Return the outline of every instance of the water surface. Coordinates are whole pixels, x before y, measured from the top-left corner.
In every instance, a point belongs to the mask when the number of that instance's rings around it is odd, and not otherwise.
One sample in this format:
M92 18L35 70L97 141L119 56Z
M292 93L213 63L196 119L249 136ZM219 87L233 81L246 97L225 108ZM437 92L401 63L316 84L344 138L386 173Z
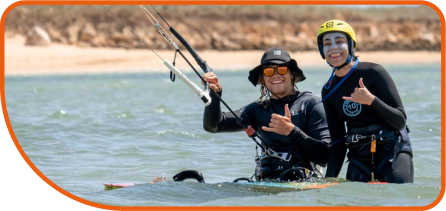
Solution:
M399 184L373 185L355 182L346 182L321 190L299 191L259 191L226 183L240 177L251 177L254 167L255 143L242 132L215 134L205 132L202 128L203 103L178 79L172 84L167 73L150 73L83 75L5 76L5 95L8 115L15 135L26 154L37 168L53 182L70 193L90 201L108 205L129 206L425 206L431 204L439 195L441 187L441 64L432 65L403 66L391 65L385 66L394 79L404 103L411 131L410 135L414 151L415 180L413 184ZM241 71L217 71L223 90L223 98L234 110L257 99L259 95L258 87L254 87L247 81L247 70ZM331 71L326 68L304 68L307 80L298 84L300 89L311 91L318 96ZM148 184L154 177L165 174L169 179L178 172L186 169L196 169L203 173L206 184L188 182ZM103 191L103 182L136 182L142 185L111 191ZM193 73L187 73L194 82L200 83ZM341 182L345 176L346 164L340 174Z

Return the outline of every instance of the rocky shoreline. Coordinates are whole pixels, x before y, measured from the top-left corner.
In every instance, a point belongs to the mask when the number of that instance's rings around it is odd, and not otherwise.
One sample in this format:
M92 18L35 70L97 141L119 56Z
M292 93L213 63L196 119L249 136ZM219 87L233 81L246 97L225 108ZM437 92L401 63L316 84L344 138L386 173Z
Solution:
M218 14L207 13L195 15L185 12L187 18L170 17L169 23L181 33L196 50L236 51L241 50L263 50L273 46L279 46L291 51L317 51L316 32L323 19L317 20L303 16L285 16L271 17L267 14L263 14L222 19ZM26 36L26 45L48 45L53 43L83 47L106 47L132 49L145 48L144 44L139 41L135 36L104 9L95 12L85 12L73 17L64 19L56 16L57 10L64 10L64 8L51 7L42 7L39 16L30 5L15 8L7 15L5 30L6 36L11 37L18 35ZM348 21L355 30L358 42L357 51L417 51L421 50L434 51L441 51L441 22L431 18L421 18L415 21L408 19L400 19L385 21L378 19L372 19L364 17ZM151 48L168 50L172 48L156 30L139 9L135 6L134 11L119 9L117 13ZM339 19L350 19L347 17L343 17L338 14ZM164 29L168 30L167 26L163 25Z

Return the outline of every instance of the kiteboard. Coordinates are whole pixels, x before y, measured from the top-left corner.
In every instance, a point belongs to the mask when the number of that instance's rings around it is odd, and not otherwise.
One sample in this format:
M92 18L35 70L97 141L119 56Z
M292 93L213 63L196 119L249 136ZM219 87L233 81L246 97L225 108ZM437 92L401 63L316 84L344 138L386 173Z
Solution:
M240 182L230 183L226 182L224 183L220 183L217 185L226 185L246 187L254 191L264 189L271 189L269 188L278 189L286 189L289 191L298 191L318 189L326 188L335 185L340 184L333 182L323 183L301 182L248 182L238 183ZM104 190L113 190L138 185L149 184L147 183L103 183L104 187Z
M251 190L255 191L257 190L259 191L265 189L276 189L284 191L298 191L305 190L320 189L339 184L338 182L318 181L306 182L263 182L265 181L258 182L252 181L246 178L240 178L231 183L232 182L226 182L222 183L214 184L219 186L223 185L230 186L235 186L246 187ZM195 170L186 170L179 173L173 177L174 181L183 181L187 179L194 179L200 183L205 183L203 177L201 173ZM139 185L148 184L146 183L103 183L104 187L104 190L113 190L132 186ZM161 182L168 182L164 175L163 176L159 176L154 179L150 184Z
M313 190L317 189L321 189L340 184L339 182L329 181L321 179L316 179L311 181L307 181L295 182L296 181L288 182L258 181L253 181L248 178L240 178L235 180L232 182L227 182L212 184L210 185L225 186L235 186L248 188L249 190L256 191L270 191L274 192L293 191ZM152 184L162 182L169 182L164 175L157 177L149 183L133 183L129 182L123 183L103 183L104 187L104 190L113 190L132 186L148 184ZM176 182L183 181L187 179L194 179L200 183L205 183L203 176L200 171L192 170L185 170L175 175L172 179ZM373 182L368 182L368 184L386 184L389 182L371 181Z
M104 190L111 190L127 187L136 185L138 183L103 183L104 186Z

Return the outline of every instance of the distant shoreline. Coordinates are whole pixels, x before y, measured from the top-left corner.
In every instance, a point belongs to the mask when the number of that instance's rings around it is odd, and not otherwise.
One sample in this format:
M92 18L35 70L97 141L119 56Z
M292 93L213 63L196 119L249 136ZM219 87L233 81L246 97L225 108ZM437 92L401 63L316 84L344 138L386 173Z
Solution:
M108 73L153 72L168 72L169 70L164 66L163 61L148 49L134 49L128 50L121 48L105 48L83 47L55 44L48 46L25 46L23 37L5 38L5 75L30 75L53 74L85 74ZM245 70L250 69L259 64L263 51L258 50L240 51L212 51L207 50L198 52L203 59L215 70ZM356 53L362 61L367 61L377 63L382 65L391 64L424 64L441 63L441 52L421 51L374 51L370 52L358 52ZM291 52L291 57L295 59L301 68L310 67L328 67L317 51L307 51L305 52ZM173 62L174 50L156 50L159 55L164 59ZM191 69L185 61L178 55L176 66L182 71L191 71ZM194 60L184 51L188 58L195 67L199 69Z

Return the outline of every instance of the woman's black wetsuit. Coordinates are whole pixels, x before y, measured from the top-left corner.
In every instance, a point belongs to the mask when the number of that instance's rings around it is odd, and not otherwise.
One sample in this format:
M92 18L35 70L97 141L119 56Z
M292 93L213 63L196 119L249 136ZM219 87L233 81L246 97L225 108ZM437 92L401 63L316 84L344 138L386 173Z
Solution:
M370 181L372 171L375 175L375 179L396 183L413 182L413 175L412 152L407 133L404 140L399 136L400 130L404 133L406 130L406 116L402 102L393 80L387 71L381 66L377 64L364 62L360 62L355 70L333 94L323 102L331 137L334 143L339 143L332 146L330 150L330 159L328 165L326 177L337 177L341 169L347 148L349 148L348 158L349 162L346 179L356 181ZM365 86L375 98L371 105L362 105L352 101L344 100L342 96L349 97L353 93L355 88L360 87L359 82L361 77ZM360 135L369 136L378 134L382 134L387 131L390 133L388 137L384 137L377 140L376 154L374 152L374 159L372 165L372 156L370 150L371 146L370 144L371 138L356 139L354 135ZM331 84L329 88L322 88L322 99L343 79L342 77L334 76ZM347 135L346 144L334 140L341 140ZM398 148L395 153L395 145ZM346 122L347 132L345 126L344 122ZM396 131L393 135L391 131Z
M274 152L281 153L289 153L291 156L290 162L286 163L276 159L262 159L262 177L259 179L277 179L285 169L295 167L303 167L312 170L311 162L322 166L326 166L328 159L328 144L330 141L330 137L322 104L319 98L308 92L297 92L281 99L271 99L270 105L266 108L257 102L254 102L234 112L243 118L242 123L245 127L250 126L257 131L259 135ZM213 133L242 131L244 128L236 122L236 118L229 112L222 112L219 100L214 96L212 96L212 103L205 108L203 122L205 130ZM260 127L269 125L273 113L281 115L285 114L284 107L288 103L292 122L295 126L288 136L281 135L271 132L263 131ZM221 92L217 94L221 95Z

